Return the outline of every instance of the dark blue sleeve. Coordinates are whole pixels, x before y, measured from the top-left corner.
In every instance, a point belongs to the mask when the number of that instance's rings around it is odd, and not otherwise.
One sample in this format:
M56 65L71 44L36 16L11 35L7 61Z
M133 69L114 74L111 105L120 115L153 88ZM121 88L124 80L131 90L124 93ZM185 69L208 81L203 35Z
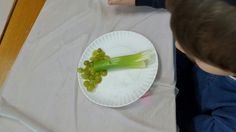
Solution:
M136 0L135 2L136 6L150 6L156 8L165 8L165 0Z
M215 110L208 115L200 115L196 116L193 120L193 124L190 129L190 132L236 132L236 108L231 107L225 108L224 107Z

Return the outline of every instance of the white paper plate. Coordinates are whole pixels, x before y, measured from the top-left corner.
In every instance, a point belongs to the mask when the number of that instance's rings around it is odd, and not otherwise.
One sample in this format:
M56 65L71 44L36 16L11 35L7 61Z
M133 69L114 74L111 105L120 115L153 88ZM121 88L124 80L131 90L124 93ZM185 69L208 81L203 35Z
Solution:
M82 63L90 58L93 51L99 48L101 48L111 57L124 55L136 53L142 51L149 49L154 49L155 53L154 63L150 64L147 68L139 69L124 69L120 70L108 71L108 74L96 88L93 92L88 92L83 84L83 80L80 76L79 73L77 74L80 88L86 97L91 101L99 105L110 107L120 107L128 105L136 101L141 97L148 91L155 79L157 73L158 67L158 57L156 51L152 43L148 39L141 35L137 33L128 31L117 31L105 34L98 38L89 45L85 50L79 62L78 67L84 67Z

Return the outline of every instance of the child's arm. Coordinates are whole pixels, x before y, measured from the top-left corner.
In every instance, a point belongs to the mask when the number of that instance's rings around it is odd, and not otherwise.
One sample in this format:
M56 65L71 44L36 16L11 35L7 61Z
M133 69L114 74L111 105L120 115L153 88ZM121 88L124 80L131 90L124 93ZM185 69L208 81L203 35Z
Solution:
M208 115L200 115L196 116L193 120L193 125L191 128L190 132L236 132L236 108L234 107L223 107L215 110Z
M137 5L135 6L150 6L156 8L165 8L165 0L108 0L108 3L111 5L122 5L133 6Z

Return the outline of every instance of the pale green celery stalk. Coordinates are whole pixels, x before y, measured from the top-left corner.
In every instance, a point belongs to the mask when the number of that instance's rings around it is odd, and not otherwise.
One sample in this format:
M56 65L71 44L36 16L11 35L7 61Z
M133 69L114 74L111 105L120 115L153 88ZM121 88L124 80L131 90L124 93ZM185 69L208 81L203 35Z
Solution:
M116 57L110 59L98 61L94 62L93 67L93 68L95 71L99 71L111 69L124 68L145 68L147 66L147 62L151 59L155 52L152 50L148 50L134 54L122 56Z

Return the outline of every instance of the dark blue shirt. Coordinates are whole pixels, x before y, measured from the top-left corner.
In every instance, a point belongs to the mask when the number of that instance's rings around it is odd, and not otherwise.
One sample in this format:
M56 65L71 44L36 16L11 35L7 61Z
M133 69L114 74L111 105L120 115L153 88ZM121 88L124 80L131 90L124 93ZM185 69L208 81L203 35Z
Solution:
M136 2L136 6L150 6L156 8L165 8L165 0L136 0L135 4Z
M236 132L236 80L233 79L227 76L219 76L210 74L203 71L195 65L193 72L193 78L195 83L193 87L188 87L191 88L195 87L196 92L194 96L198 105L199 114L192 119L192 123L189 127L189 132ZM136 0L136 6L150 6L156 8L165 8L165 0ZM232 0L235 2L236 0Z

